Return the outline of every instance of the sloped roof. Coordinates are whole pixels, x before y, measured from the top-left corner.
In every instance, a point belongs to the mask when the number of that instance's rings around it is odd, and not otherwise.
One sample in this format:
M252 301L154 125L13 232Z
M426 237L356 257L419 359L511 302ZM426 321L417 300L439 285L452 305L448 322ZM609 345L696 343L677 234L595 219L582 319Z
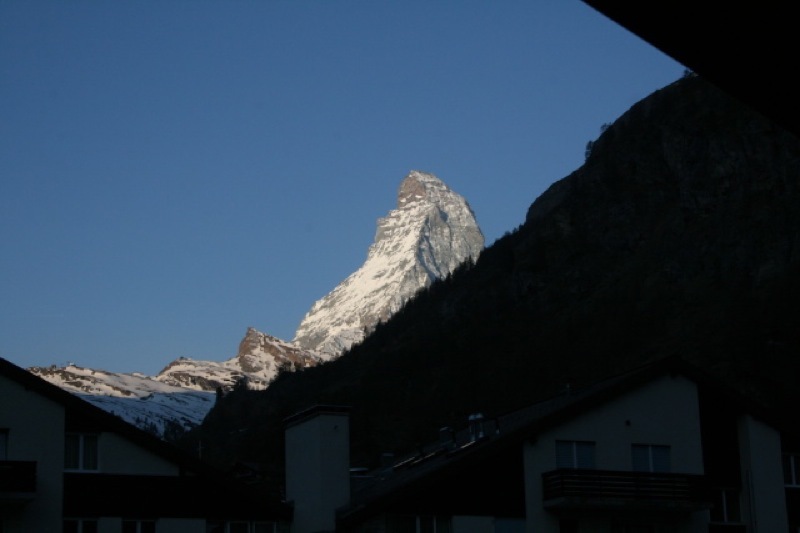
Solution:
M798 81L790 65L793 51L797 50L799 38L795 26L794 6L789 3L764 5L751 2L732 3L701 9L696 3L659 0L644 2L618 2L611 0L582 0L588 5L712 83L795 134L800 136L800 117L795 109Z
M667 357L625 373L603 380L584 388L569 391L491 420L483 420L484 437L473 440L468 427L454 434L451 441L433 443L398 461L390 468L372 472L353 493L350 505L339 510L338 517L342 524L348 525L388 507L440 480L461 473L460 480L465 472L475 472L480 465L500 457L505 465L510 464L509 456L519 455L519 466L521 471L521 455L517 451L523 442L548 429L572 419L658 378L667 375L680 375L689 379L736 410L747 413L782 431L789 427L785 422L775 419L771 413L700 369L678 357Z

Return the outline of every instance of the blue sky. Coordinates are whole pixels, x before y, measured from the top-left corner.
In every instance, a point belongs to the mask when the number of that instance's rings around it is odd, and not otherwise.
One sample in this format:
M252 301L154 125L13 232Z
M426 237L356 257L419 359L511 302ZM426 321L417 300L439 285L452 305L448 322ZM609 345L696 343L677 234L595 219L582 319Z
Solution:
M289 341L309 307L363 263L379 218L395 207L398 185L410 169L434 173L469 202L489 244L523 222L527 208L549 185L582 165L586 143L641 98L682 76L683 67L578 0L442 1L97 1L1 0L0 11L0 356L22 366L74 363L105 370L154 374L178 356L221 361L234 355L248 325Z

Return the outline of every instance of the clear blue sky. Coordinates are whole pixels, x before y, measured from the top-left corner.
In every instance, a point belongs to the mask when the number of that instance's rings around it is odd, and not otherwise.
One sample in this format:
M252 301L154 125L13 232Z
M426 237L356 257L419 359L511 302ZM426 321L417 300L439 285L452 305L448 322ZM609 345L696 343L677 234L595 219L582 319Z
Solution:
M642 97L682 76L683 67L578 0L304 1L273 0L193 1L1 0L0 13L0 356L22 366L74 363L114 371L155 373L178 356L221 361L234 355L248 325L290 341L306 310L364 262L378 219L394 207L400 181L412 168L434 173L470 202L488 245L523 222L527 208L542 191L583 164L585 144Z

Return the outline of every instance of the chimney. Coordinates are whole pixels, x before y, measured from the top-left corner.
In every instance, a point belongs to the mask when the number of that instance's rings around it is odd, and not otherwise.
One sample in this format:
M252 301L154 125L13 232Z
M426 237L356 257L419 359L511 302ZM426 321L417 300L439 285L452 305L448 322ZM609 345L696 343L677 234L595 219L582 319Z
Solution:
M484 437L483 422L483 418L484 418L482 413L476 413L471 415L470 415L468 419L469 423L469 428L470 440L474 441L482 439Z
M294 516L290 533L305 533L335 531L335 510L349 503L350 496L349 431L349 408L344 406L318 405L285 419L286 497L294 506Z

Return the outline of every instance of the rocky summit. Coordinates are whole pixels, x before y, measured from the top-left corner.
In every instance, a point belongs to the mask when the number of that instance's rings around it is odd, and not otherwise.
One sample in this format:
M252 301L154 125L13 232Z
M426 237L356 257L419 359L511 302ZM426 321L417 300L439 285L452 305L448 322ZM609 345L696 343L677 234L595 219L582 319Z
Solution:
M335 357L362 340L381 322L387 320L421 289L453 272L462 262L476 261L484 246L484 238L468 202L434 175L412 170L403 180L399 187L397 207L386 216L378 220L374 243L369 248L366 262L332 291L314 304L302 321L293 340L298 347L321 353L326 360Z
M220 363L209 361L203 361L182 357L170 363L159 374L156 379L164 383L185 388L210 391L220 388L226 391L244 380L250 389L264 389L280 371L293 371L318 364L321 360L318 355L302 350L287 342L258 331L250 326L241 342L236 356Z

